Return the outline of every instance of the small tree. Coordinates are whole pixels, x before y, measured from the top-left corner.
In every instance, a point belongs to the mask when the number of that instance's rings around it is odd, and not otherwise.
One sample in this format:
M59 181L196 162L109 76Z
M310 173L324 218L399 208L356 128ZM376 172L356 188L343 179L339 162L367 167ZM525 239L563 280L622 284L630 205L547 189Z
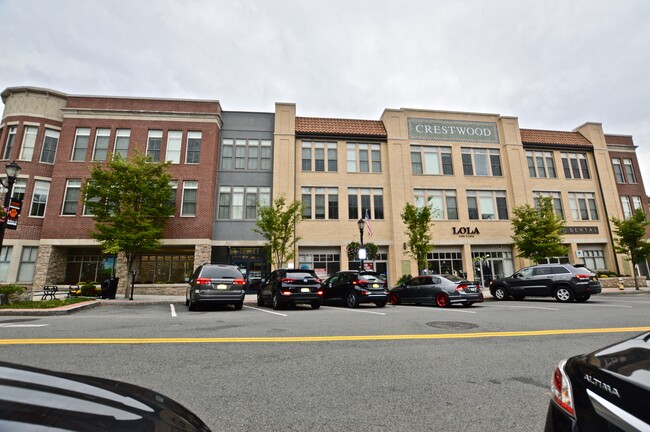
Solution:
M256 227L253 231L263 236L267 241L265 247L269 261L274 268L280 268L287 262L295 257L295 253L294 246L300 238L294 236L296 224L301 220L302 212L302 203L294 200L291 204L287 205L285 196L281 196L274 201L270 206L264 206L258 203L258 211L259 217L256 223Z
M633 274L635 282L635 290L639 289L638 283L634 266L646 260L650 250L650 244L645 240L646 234L646 227L650 224L643 209L637 209L628 219L622 220L612 216L611 220L615 227L614 232L617 236L614 246L616 252L625 255L627 260L631 262L633 266Z
M537 196L539 208L535 208L527 204L517 207L513 211L512 225L514 233L512 238L519 252L518 256L537 261L547 257L562 256L568 254L568 248L563 245L562 229L566 226L564 219L555 213L553 207L553 198L546 196Z
M418 207L407 202L401 214L402 220L406 226L406 233L408 237L408 248L404 253L417 261L418 269L418 274L427 267L427 254L433 249L432 236L430 229L432 225L431 220L431 210L428 206Z
M91 170L91 177L84 183L83 194L88 212L93 215L95 222L94 231L89 235L100 242L104 253L112 254L125 253L128 272L131 273L137 254L156 250L164 233L164 228L174 211L174 205L170 202L172 197L171 178L167 171L168 163L152 163L148 157L136 153L132 158L124 159L117 155L106 165L94 164Z

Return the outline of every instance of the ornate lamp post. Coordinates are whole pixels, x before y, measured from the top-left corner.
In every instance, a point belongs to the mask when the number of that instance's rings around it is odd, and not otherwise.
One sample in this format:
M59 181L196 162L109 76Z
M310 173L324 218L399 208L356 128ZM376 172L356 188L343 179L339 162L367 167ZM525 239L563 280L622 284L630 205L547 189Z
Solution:
M0 179L0 184L8 189L7 190L4 200L4 204L3 204L5 213L7 213L10 203L12 192L13 186L20 172L21 168L14 160L5 166L7 177L6 184ZM2 246L6 227L8 214L5 215L4 220L0 224L0 251L2 250Z
M366 251L364 247L363 249L363 234L365 223L363 219L362 218L357 221L357 223L360 234L360 246L358 254L359 252L360 266L359 271L363 271L364 269L364 260L366 256Z

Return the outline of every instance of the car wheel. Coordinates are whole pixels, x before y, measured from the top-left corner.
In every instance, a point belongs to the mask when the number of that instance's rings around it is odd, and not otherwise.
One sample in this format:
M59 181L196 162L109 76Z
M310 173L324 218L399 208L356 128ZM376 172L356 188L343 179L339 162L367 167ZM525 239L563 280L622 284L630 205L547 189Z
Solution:
M259 291L257 294L257 306L261 307L264 306L265 303L262 295Z
M196 310L196 306L194 302L193 302L191 298L188 301L188 307L189 311L194 311Z
M498 300L507 300L509 296L508 292L506 291L504 287L499 286L494 289L494 294L493 292L494 297Z
M586 295L577 296L576 299L577 302L585 302L590 299L591 294L584 294Z
M436 305L442 308L448 307L450 303L448 295L444 293L438 293L435 298Z
M189 304L189 298L186 293L185 305L188 306Z
M526 298L524 297L526 296L518 295L513 295L513 298L518 301L520 301Z
M556 289L556 290L554 295L556 300L563 303L570 302L574 300L574 295L570 288L569 288L565 286L561 286Z
M391 293L390 296L390 301L392 305L399 305L401 304L401 300L399 296L395 293Z
M346 305L350 308L355 308L359 306L359 302L358 295L353 291L349 291L346 296Z
M319 301L312 301L311 304L311 308L314 309L319 309L321 306L321 302Z
M234 309L237 310L242 310L243 306L243 301L241 302L234 303Z
M466 307L470 307L475 303L473 302L465 302L461 304L463 305L461 306Z
M277 293L274 293L272 299L272 307L275 311L276 310L280 309L280 304L279 297Z
M382 302L375 302L375 304L378 308L382 308L386 306L387 303L384 301L380 301Z

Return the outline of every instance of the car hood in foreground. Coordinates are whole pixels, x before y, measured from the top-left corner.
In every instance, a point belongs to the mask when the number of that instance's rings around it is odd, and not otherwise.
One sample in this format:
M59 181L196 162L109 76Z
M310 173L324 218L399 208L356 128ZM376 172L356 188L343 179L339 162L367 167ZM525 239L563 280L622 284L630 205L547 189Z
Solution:
M0 430L25 431L51 431L55 430L90 431L209 431L208 427L194 414L178 403L149 389L108 379L52 371L4 362L0 362Z

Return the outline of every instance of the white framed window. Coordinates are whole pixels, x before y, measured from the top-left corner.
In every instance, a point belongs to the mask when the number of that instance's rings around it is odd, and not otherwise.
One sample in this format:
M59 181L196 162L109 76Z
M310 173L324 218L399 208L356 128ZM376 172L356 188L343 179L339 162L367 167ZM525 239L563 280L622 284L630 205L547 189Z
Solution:
M167 136L166 156L165 160L170 162L173 164L180 164L181 155L182 135L182 131L168 131Z
M197 208L197 199L198 181L183 181L183 192L182 201L181 216L196 216Z
M177 199L178 181L176 180L171 180L170 182L170 186L172 191L172 195L170 199L169 204L171 206L175 209L177 208Z
M162 130L149 130L148 135L146 154L150 157L152 162L159 162L160 158L162 139L163 134Z
M381 155L380 144L358 143L347 143L347 172L372 173L381 173L382 169L381 164Z
M352 220L356 220L365 217L367 211L371 219L384 219L383 189L379 188L348 188L348 218Z
M93 152L92 161L106 161L108 152L110 136L110 128L98 128L96 131L95 142Z
M335 172L338 170L337 147L337 142L321 142L303 141L301 145L302 171L329 172Z
M552 197L553 199L552 203L555 214L560 217L564 218L563 205L562 207L561 192L539 191L533 191L534 201L536 210L540 208L540 203L539 196L548 197Z
M586 154L582 153L576 153L562 152L561 154L564 173L567 179L590 179L590 174Z
M23 200L26 192L27 184L27 179L23 178L19 178L15 181L12 192L12 197L16 199Z
M431 219L436 220L458 220L458 214L456 190L434 189L414 189L414 198L416 207L421 208L428 206L431 211Z
M595 194L587 192L569 192L568 195L573 220L599 220L596 203Z
M635 173L633 167L632 160L630 159L625 159L623 160L624 164L624 168L625 176L627 183L632 184L636 184L637 182Z
M422 174L429 175L453 175L453 169L451 147L424 146L412 145L410 147L412 171L413 175L418 175Z
M502 172L500 158L500 153L498 149L476 148L469 148L465 147L461 149L461 155L464 175L469 176L502 176Z
M508 220L508 211L505 191L494 191L472 190L466 190L467 199L468 213L470 220Z
M527 160L530 178L555 178L557 177L554 161L553 152L541 151L526 151Z
M81 188L82 183L80 179L68 179L66 183L66 187L62 209L62 215L69 216L76 215L77 211Z
M32 201L30 209L30 217L44 217L45 212L49 193L50 186L50 182L46 181L36 180L32 197Z
M272 144L271 140L260 140L260 170L267 171L273 170L271 165L272 157Z
M327 220L334 220L339 218L339 212L338 187L302 187L302 215L303 219Z
M17 131L17 127L15 126L10 126L9 129L7 138L3 154L3 159L10 159L14 144L16 136Z
M266 206L270 205L271 196L270 187L240 186L224 186L219 188L218 206L218 219L231 220L253 220L257 219L257 203L259 202L260 206Z
M38 247L24 246L22 249L21 258L17 278L17 282L31 282L33 278L38 251Z
M583 262L587 268L594 271L603 270L607 269L605 264L604 251L601 249L583 249Z
M11 261L11 257L13 250L13 246L3 246L0 250L0 281L7 282L7 277L8 269Z
M623 173L622 165L621 164L621 160L618 158L613 158L612 160L614 175L615 173L615 178L617 183L621 184L625 183L625 179Z
M632 199L632 206L634 211L638 210L643 208L642 202L640 196L633 196Z
M90 128L77 128L76 131L71 160L74 161L85 161L89 142L90 132Z
M19 160L30 161L32 160L35 147L36 139L38 131L38 128L34 126L28 126L24 128L24 132L23 141L19 157Z
M627 219L631 217L632 213L632 209L629 197L627 196L621 196L621 201L624 219Z
M127 158L130 138L130 129L117 129L116 134L114 151L114 155L119 154L123 159Z
M53 164L55 160L56 151L57 149L60 136L60 132L56 130L50 129L46 129L41 153L40 162L44 163Z
M202 139L202 131L189 131L187 139L186 162L188 164L199 164L200 160L200 154Z

